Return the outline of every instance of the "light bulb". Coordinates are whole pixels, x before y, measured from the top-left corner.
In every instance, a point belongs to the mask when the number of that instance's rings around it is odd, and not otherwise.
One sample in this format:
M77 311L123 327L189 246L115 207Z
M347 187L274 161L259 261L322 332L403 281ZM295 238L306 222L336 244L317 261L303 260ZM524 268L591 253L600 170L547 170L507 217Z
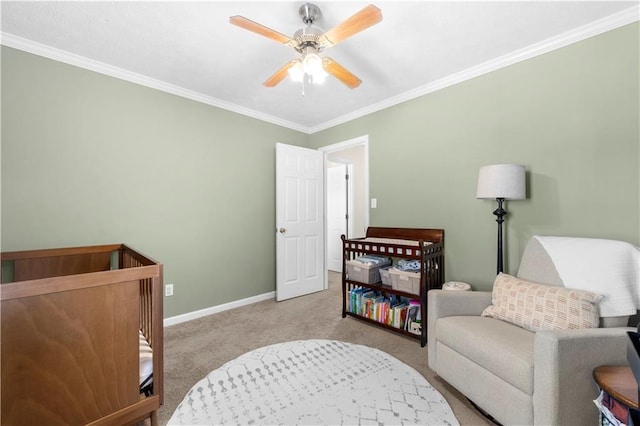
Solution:
M323 84L325 81L328 74L323 70L320 70L320 72L317 72L311 76L313 84Z
M314 53L308 53L303 59L303 66L304 72L310 76L313 83L323 83L327 75L323 68L323 63L322 58L318 55Z
M311 53L304 56L303 63L304 72L308 74L314 75L318 69L322 71L322 60L316 53Z
M301 82L303 81L304 73L303 65L301 61L296 59L294 65L289 68L288 73L291 79L296 82Z

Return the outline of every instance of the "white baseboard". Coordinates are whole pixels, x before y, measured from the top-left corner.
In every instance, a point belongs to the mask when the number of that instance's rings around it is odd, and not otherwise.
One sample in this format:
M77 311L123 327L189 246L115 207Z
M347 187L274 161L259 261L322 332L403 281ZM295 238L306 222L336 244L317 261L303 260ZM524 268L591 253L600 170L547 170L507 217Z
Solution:
M248 305L262 301L273 299L275 298L275 291L266 293L235 301L207 308L179 315L167 318L164 319L163 324L166 327L203 317L235 308Z

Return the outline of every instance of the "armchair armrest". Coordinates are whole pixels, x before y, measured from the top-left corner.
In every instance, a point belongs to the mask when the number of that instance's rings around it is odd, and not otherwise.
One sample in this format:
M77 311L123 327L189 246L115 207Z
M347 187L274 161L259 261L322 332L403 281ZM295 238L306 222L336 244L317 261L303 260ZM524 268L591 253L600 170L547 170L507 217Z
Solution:
M428 291L428 317L434 319L451 316L462 316L469 315L476 316L480 315L485 308L492 304L492 292L488 291L460 291L434 290Z
M434 289L429 291L427 297L427 337L428 341L427 345L429 365L434 366L436 362L435 353L436 346L435 333L435 325L438 318L453 316L479 316L485 308L492 304L492 292L486 291L454 291L438 290Z
M590 424L597 418L598 412L592 401L597 395L597 387L592 376L593 369L600 365L623 365L627 363L626 357L627 339L626 330L631 332L632 328L622 327L574 330L537 331L534 343L534 386L533 403L535 424L546 425L571 425Z

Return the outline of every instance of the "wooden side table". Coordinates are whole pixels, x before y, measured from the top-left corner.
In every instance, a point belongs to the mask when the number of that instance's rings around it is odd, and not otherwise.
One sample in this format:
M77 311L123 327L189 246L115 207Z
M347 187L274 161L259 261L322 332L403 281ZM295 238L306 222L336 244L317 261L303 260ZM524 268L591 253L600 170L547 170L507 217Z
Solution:
M594 368L593 376L600 389L609 395L624 406L627 410L627 418L629 409L640 409L639 402L639 395L638 384L629 366L615 366L605 365ZM619 419L625 422L628 422L628 419Z

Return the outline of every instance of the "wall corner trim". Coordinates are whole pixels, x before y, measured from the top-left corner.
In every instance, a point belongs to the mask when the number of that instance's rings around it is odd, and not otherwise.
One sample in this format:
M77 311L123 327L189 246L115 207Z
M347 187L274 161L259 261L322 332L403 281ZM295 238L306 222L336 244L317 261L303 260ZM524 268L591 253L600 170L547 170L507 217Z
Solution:
M147 76L101 62L47 45L4 32L0 32L0 44L5 46L88 70L150 88L236 113L293 130L308 134L309 129L305 126L229 102Z
M164 319L163 323L164 327L167 327L196 319L217 313L236 308L252 304L271 299L275 299L275 291L270 292L254 296L207 308L182 314Z
M393 106L437 91L474 78L544 54L624 26L640 20L640 5L637 4L622 11L593 22L523 48L445 77L438 80L386 99L350 113L309 128L308 133L313 134Z

